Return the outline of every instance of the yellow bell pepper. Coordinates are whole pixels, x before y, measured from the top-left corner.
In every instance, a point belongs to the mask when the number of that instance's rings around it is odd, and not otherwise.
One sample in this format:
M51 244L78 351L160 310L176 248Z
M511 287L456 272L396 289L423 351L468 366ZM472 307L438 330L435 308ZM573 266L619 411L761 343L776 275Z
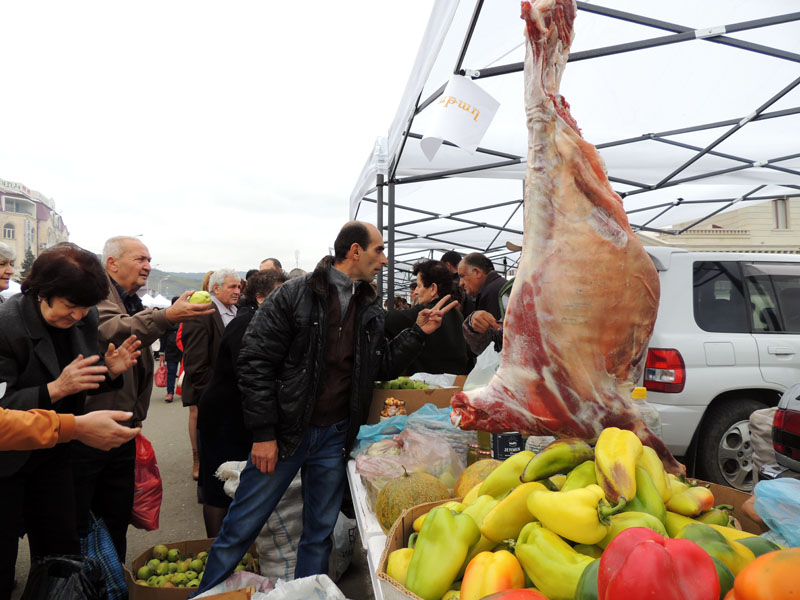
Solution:
M605 500L603 491L596 483L586 487L563 492L537 491L530 493L527 503L530 513L546 527L556 533L574 542L591 545L600 542L608 532L610 523L609 517L624 508L624 501L612 508Z
M525 575L519 562L515 556L506 550L501 550L496 552L482 552L470 561L463 579L460 592L460 600L478 600L496 592L512 589L522 589L525 585Z
M490 495L496 498L499 498L515 487L519 486L522 483L520 477L528 462L534 457L534 453L530 451L521 451L504 460L499 466L490 473L482 483L479 491L479 495Z
M577 552L557 534L544 527L538 522L532 522L525 526L520 533L514 549L516 555L525 572L537 588L550 600L572 600L575 594L579 579L585 568L595 560Z
M523 527L534 518L527 506L528 497L532 492L547 491L541 483L535 482L528 482L515 488L486 514L480 527L481 534L487 538L496 542L511 538L516 538ZM557 494L562 492L547 492Z
M643 446L636 434L629 430L625 430L614 427L608 427L603 430L598 438L595 448L595 460L597 481L605 493L609 501L617 503L622 497L627 501L632 499L636 493L635 466L643 452Z
M643 445L642 452L636 464L647 472L658 490L662 500L665 504L670 499L672 492L669 478L661 460L655 450L649 446Z
M402 585L405 586L409 565L413 555L414 550L407 548L401 548L390 553L388 557L386 569L387 575Z

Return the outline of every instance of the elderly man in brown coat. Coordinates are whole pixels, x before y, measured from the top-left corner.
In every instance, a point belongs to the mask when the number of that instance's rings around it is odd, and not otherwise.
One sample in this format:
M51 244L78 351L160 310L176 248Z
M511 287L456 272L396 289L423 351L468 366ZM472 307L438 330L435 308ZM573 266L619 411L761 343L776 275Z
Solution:
M138 238L120 236L108 239L103 250L103 259L110 286L109 296L97 305L99 313L99 332L101 345L110 343L119 344L133 334L142 342L142 353L136 365L123 374L123 388L117 391L92 396L85 404L85 412L105 409L129 411L134 415L125 425L138 428L147 416L153 382L154 361L150 347L172 324L212 313L213 309L207 304L191 304L187 301L192 292L186 292L170 307L164 310L144 307L136 293L146 282L151 270L148 248ZM131 517L135 479L135 441L131 440L117 448L106 452L91 448L79 442L72 442L72 458L75 484L78 527L84 535L88 529L90 510L105 521L121 561L125 560L127 526Z

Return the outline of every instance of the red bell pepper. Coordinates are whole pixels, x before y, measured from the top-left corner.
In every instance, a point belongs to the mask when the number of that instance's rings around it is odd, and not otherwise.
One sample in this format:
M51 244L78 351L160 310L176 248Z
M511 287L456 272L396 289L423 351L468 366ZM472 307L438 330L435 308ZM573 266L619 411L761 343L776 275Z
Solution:
M548 600L547 597L542 594L538 590L527 589L519 589L507 590L495 593L485 597L481 600Z
M688 540L664 538L649 528L635 527L624 531L614 538L602 555L598 576L598 600L636 600L648 598L658 598L662 600L719 600L720 586L715 566L709 555L695 543Z

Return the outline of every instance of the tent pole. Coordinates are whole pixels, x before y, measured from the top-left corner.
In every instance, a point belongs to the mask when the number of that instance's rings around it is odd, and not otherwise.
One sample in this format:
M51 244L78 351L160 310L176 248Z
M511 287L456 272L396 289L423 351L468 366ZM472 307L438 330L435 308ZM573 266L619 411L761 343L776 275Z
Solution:
M395 275L394 271L395 267L395 184L391 182L388 185L388 251L387 255L388 261L387 286L387 298L393 300L395 287Z
M377 209L376 226L383 238L383 191L384 175L379 173L377 176ZM383 277L384 275L383 270L379 270L377 278L377 293L379 298L382 298L383 288Z

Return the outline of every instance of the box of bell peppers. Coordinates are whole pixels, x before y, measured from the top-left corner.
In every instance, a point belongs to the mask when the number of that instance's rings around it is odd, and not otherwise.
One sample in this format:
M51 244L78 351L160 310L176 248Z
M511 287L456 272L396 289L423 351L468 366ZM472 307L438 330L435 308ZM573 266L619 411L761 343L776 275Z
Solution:
M448 501L442 500L413 507L403 512L387 535L387 541L378 567L377 578L380 582L385 600L414 599L422 600L388 575L386 571L389 554L395 550L406 547L409 537L413 531L413 523L419 516ZM733 506L733 513L741 529L750 533L759 534L764 532L765 528L748 517L742 510L742 505L751 495L732 488L699 480L695 480L701 485L708 485L714 496L714 504L727 504Z

